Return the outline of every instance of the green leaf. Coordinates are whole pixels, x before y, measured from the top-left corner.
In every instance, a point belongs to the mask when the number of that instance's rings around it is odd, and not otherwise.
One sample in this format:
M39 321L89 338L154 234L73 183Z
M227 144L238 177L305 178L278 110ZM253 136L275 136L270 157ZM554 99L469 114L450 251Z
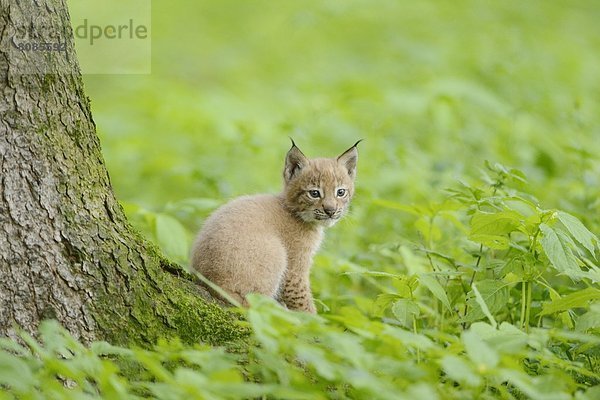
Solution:
M328 359L327 354L324 350L315 346L311 346L304 344L299 344L296 349L296 354L299 360L300 361L305 364L312 365L318 375L326 379L331 380L335 379L339 372L335 364Z
M522 215L514 211L504 211L497 213L476 212L471 220L471 234L495 234L500 235L507 234L515 230L520 226L521 222L524 218Z
M528 335L513 325L506 322L502 322L497 330L489 324L482 322L476 322L471 325L470 330L478 334L490 346L501 353L508 353L515 354L520 352L526 347L529 340Z
M475 242L480 243L488 247L496 249L507 249L509 246L508 234L519 229L522 224L523 216L515 211L505 211L493 214L481 212L476 213L471 220L471 229L469 235L469 239Z
M523 393L525 398L540 400L568 400L572 399L572 396L565 392L563 387L566 382L562 379L556 379L550 380L552 376L533 377L527 374L514 369L502 369L500 372L500 377L516 387Z
M600 398L600 385L598 385L591 387L587 388L584 393L580 392L578 392L578 396L575 398L578 400L594 400Z
M419 306L413 301L408 299L400 299L393 304L392 311L397 320L405 327L412 327L413 322L415 318L419 316L420 312Z
M600 299L600 290L591 287L580 291L572 293L544 305L542 311L540 312L540 316L545 315L552 314L572 309L573 308L583 308L588 307L590 301Z
M429 289L434 296L450 311L452 311L452 306L451 308L450 302L447 295L445 291L438 281L433 275L427 274L419 274L419 282Z
M132 355L132 351L129 349L113 345L103 341L98 341L100 342L95 342L90 345L90 348L94 354L101 356L105 356L109 355L114 356L128 356Z
M555 215L567 229L574 239L587 249L594 256L594 247L598 242L598 238L583 225L580 220L573 216L565 212L559 211Z
M563 232L554 229L546 224L540 224L540 229L543 235L540 242L545 253L554 268L559 271L566 273L572 277L581 272L576 258L571 248L574 244Z
M483 297L477 288L477 284L475 281L472 286L472 290L475 296L475 299L477 303L480 307L482 311L488 319L494 328L498 327L497 326L497 323L489 309Z
M155 233L159 245L166 254L178 261L183 261L187 260L189 250L188 235L186 230L180 222L169 215L157 213L155 221Z
M508 237L496 235L489 235L479 234L477 235L470 235L469 238L471 241L482 244L487 247L492 248L490 249L505 250L510 247L510 242Z
M500 358L497 352L486 343L475 331L470 330L464 332L461 336L463 342L465 346L465 349L469 358L477 365L480 372L484 372L498 365Z
M4 386L12 388L18 392L25 392L36 385L36 381L27 363L20 358L0 351L0 387Z
M516 181L522 183L527 183L527 181L524 173L518 169L507 167L499 163L495 163L493 164L487 160L485 160L484 165L491 171L502 177L507 177L511 178Z
M376 299L373 303L373 310L372 312L374 316L381 317L383 316L385 312L393 302L401 298L402 297L396 294L386 293L378 295Z
M509 292L508 288L509 284L498 280L484 280L477 282L476 287L480 297L479 301L474 290L471 290L467 296L467 303L469 310L467 314L462 320L466 322L472 322L484 318L486 315L480 304L481 300L486 305L488 313L492 315L506 306L509 298Z
M452 355L446 355L441 360L441 367L449 378L468 387L477 387L481 385L482 381L480 377L472 370L469 364L459 357Z
M596 307L592 306L590 311L580 316L577 320L575 329L580 332L585 332L589 330L600 330L600 304L596 302L595 306Z
M0 340L0 352L5 351L17 355L24 357L30 354L29 350L12 339L3 336Z
M418 382L410 385L409 386L404 396L405 399L423 399L438 400L439 398L436 389L436 382L427 383L423 382ZM397 397L400 398L400 396Z
M347 275L363 275L377 277L395 278L398 279L405 279L407 278L403 275L399 274L394 274L386 272L374 271L348 271L350 272L345 272L342 274Z

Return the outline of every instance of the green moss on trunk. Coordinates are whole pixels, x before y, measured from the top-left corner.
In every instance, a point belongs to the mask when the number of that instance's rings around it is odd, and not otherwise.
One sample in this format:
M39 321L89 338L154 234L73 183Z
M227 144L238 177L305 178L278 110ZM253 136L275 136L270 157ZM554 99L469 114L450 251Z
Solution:
M94 315L104 338L111 343L125 345L134 343L140 345L152 344L161 338L179 337L184 343L194 343L203 342L215 345L222 345L238 341L249 336L249 331L238 314L225 308L209 297L207 292L196 283L194 278L178 266L171 263L160 255L156 247L145 242L143 248L143 268L145 272L129 278L129 291L123 295L125 302L115 302L110 293L115 293L109 288L104 288L98 295L99 300L95 305ZM114 304L128 304L117 309Z

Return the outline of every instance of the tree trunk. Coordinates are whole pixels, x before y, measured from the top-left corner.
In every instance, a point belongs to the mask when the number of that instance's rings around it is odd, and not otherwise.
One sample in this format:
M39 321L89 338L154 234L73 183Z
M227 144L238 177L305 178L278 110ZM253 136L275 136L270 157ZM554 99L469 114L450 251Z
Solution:
M76 337L85 342L102 338L117 343L148 343L160 337L177 335L186 341L226 342L244 334L232 313L224 310L179 267L166 261L154 247L141 238L130 226L112 191L77 63L65 0L13 1L0 0L0 194L0 335L15 336L17 328L34 334L41 320L55 318ZM42 36L26 40L55 43L57 31L66 44L65 51L29 51L17 49L26 29Z

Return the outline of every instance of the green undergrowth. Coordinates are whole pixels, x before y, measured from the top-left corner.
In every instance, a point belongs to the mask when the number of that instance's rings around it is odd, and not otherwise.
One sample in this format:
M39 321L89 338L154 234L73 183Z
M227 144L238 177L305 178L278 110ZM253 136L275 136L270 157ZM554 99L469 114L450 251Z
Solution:
M533 328L528 334L506 321L495 327L486 322L476 322L459 335L430 330L414 332L392 323L370 318L352 308L343 309L339 315L315 316L288 312L266 298L254 298L248 316L256 342L245 354L229 353L222 348L200 345L188 346L177 340L161 340L151 349L117 347L104 342L97 342L88 347L82 346L56 324L48 321L40 329L40 343L23 333L23 345L4 339L0 340L0 398L60 398L67 399L100 398L221 399L260 398L326 399L331 398L412 399L465 398L569 399L575 396L580 399L595 399L598 394L598 375L584 363L565 358L567 351L574 357L600 345L598 336L556 329Z
M598 1L395 1L218 1L152 1L152 74L135 76L97 75L84 77L112 184L132 224L174 261L186 267L192 238L211 211L235 195L280 191L283 161L291 136L308 157L336 155L360 139L357 188L349 214L328 232L310 275L319 313L318 317L285 311L267 299L253 297L251 309L242 312L244 341L219 342L214 336L222 327L218 319L206 326L189 289L178 304L152 306L154 299L141 299L140 325L114 332L112 343L81 346L54 324L43 325L39 343L25 337L21 346L3 339L0 355L0 398L144 398L427 399L600 399L600 287L598 236L600 229L600 43L597 39ZM144 330L144 313L157 310L172 327L165 339L159 330ZM147 348L119 347L130 334L155 344Z
M521 171L487 163L487 172L478 186L462 183L447 191L446 200L422 208L406 206L386 200L375 200L379 205L412 215L423 240L391 246L374 246L370 260L339 262L337 273L328 270L323 254L318 278L337 275L353 300L332 299L338 295L326 291L331 282L321 281L317 286L322 312L318 315L290 312L270 299L252 295L250 309L241 311L251 335L242 346L222 347L188 342L197 338L160 339L150 348L121 347L101 342L84 347L53 321L41 326L39 342L22 333L22 344L5 339L0 340L0 383L2 398L107 398L212 399L263 398L320 399L414 399L491 398L514 399L596 399L600 393L600 299L598 258L600 241L574 216L559 210L542 208L532 196L518 189L527 182ZM205 329L200 318L198 325L181 327L181 333ZM352 285L361 286L360 293L352 293Z

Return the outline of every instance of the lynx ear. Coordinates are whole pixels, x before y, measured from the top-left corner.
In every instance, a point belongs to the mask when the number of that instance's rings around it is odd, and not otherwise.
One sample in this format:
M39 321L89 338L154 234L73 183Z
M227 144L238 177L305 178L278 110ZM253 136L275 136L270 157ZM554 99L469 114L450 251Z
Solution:
M357 141L353 146L340 155L337 159L338 162L346 168L350 177L354 178L356 174L356 169L358 157L358 153L357 146L363 139Z
M308 164L308 160L305 156L295 144L292 139L292 147L288 152L286 156L284 172L284 179L286 183L290 181L298 172Z

